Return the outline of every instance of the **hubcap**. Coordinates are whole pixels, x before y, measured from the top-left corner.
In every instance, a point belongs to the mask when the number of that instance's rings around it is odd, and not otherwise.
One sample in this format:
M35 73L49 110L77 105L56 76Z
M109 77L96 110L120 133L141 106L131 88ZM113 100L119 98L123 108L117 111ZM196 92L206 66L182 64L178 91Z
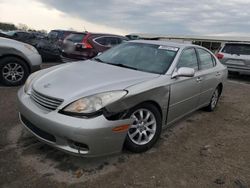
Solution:
M22 66L16 63L9 63L5 65L2 70L2 74L5 80L6 80L10 82L17 82L23 79L24 75L24 70Z
M156 120L154 114L150 111L146 109L138 109L138 110L134 112L131 116L134 120L134 121L130 128L128 132L128 135L132 142L138 145L144 145L150 142L154 136L156 131Z
M211 107L214 108L216 107L218 101L219 95L218 89L217 88L212 97L211 103Z

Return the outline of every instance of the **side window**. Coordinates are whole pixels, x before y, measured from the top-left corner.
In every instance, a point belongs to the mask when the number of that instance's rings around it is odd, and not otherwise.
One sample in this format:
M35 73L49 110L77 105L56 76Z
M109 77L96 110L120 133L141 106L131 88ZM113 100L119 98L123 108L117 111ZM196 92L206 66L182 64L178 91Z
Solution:
M101 45L105 46L106 44L106 38L105 37L101 37L96 39L95 38L95 42L96 42Z
M118 41L116 37L102 37L95 39L95 42L99 43L99 44L104 46L106 47L110 47L114 46L118 44Z
M118 44L123 43L121 42L127 41L125 38L117 38L118 42Z
M200 69L203 70L211 68L215 66L214 63L214 62L213 58L211 54L205 50L198 48L197 50L199 55L200 61Z
M194 48L189 48L191 49L184 50L183 53L182 53L178 63L177 68L183 67L187 67L192 68L196 70L198 70L198 62L195 50Z

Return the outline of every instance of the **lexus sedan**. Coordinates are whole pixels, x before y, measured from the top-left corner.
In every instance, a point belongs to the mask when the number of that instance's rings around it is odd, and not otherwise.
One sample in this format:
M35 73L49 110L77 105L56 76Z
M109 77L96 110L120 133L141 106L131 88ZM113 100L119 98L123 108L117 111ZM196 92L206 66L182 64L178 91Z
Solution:
M183 117L198 109L202 108L212 112L216 107L222 92L227 75L227 68L209 51L203 47L187 44L182 44L159 41L148 41L138 40L123 43L90 60L61 65L47 69L42 70L31 75L26 82L25 86L19 90L18 97L21 123L33 134L42 141L64 151L83 156L96 156L118 152L125 148L133 152L143 152L151 148L159 139L162 129L168 127Z

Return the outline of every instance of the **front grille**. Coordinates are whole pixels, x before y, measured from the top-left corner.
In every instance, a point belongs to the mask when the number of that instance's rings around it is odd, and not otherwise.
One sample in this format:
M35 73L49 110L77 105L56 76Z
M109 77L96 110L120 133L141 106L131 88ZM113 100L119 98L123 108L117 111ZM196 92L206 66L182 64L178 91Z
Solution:
M55 110L62 104L63 100L50 97L49 97L38 92L33 89L31 92L31 96L30 94L32 100L37 104L47 109L48 110Z
M52 142L56 142L56 139L54 135L53 137L53 135L46 132L40 129L34 125L22 115L21 114L21 119L24 124L34 133L40 137L44 139Z

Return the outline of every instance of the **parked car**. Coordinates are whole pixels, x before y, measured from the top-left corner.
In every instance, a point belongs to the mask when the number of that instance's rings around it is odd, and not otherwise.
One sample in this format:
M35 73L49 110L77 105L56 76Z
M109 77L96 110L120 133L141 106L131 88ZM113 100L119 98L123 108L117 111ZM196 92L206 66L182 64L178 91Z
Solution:
M40 69L41 59L41 58L37 50L32 46L31 45L16 41L11 39L0 37L0 82L1 82L5 85L11 86L15 86L23 84L30 73Z
M110 48L123 42L128 40L127 38L122 36L109 34L93 33L85 32L81 32L83 33L75 33L71 34L67 37L65 39L63 43L62 50L62 55L64 58L81 59L86 60L84 59L89 59L94 57L99 53L104 51Z
M250 74L250 43L243 43L229 42L224 44L217 55L216 54L217 57L221 62L222 63L227 66L229 71L234 72L236 72L246 74Z
M151 148L159 138L162 128L166 128L188 114L200 108L205 108L209 111L213 111L216 107L222 92L227 75L227 68L209 51L202 47L189 44L173 43L162 41L149 41L140 40L123 43L90 60L61 65L40 71L30 76L25 85L19 90L18 95L20 118L24 126L40 140L57 148L75 154L90 156L109 154L121 151L124 145L131 152L142 152Z
M48 38L56 41L57 45L59 45L61 47L62 44L64 39L69 35L72 33L76 33L76 31L66 30L62 30L59 29L55 30L51 30L48 34Z
M33 32L29 32L16 30L14 31L12 31L6 32L6 36L7 34L11 39L26 43L33 45L33 40L37 39L36 38L35 34L31 33Z

